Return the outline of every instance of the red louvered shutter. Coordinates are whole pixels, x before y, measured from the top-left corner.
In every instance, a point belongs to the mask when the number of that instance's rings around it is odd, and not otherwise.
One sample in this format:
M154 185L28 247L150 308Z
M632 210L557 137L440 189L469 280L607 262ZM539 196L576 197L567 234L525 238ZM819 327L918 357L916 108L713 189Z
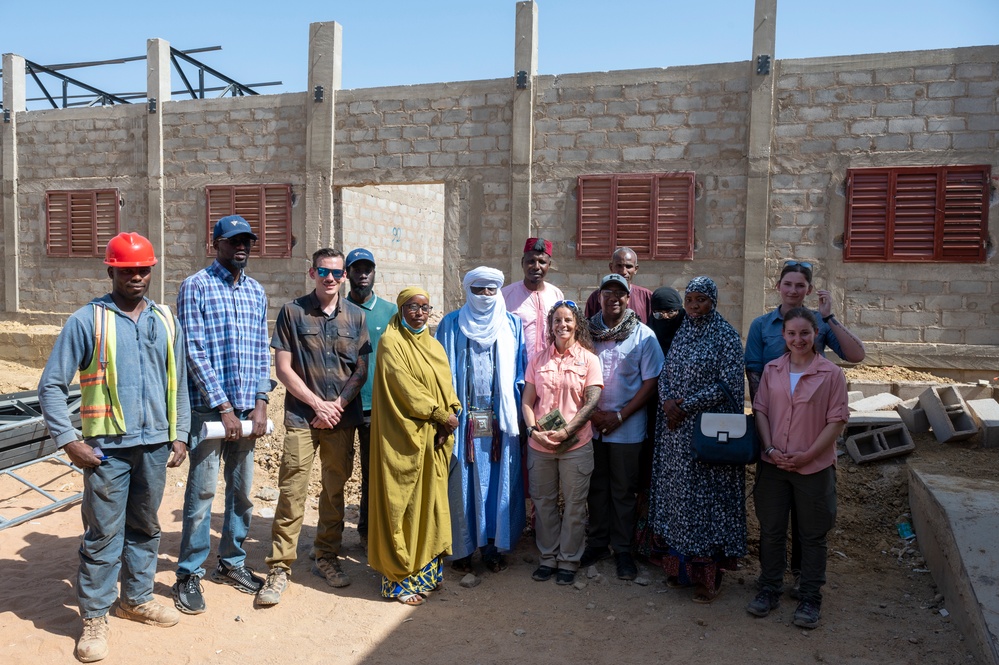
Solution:
M882 260L887 258L887 246L886 239L888 235L889 199L891 179L889 170L885 169L848 170L847 205L847 216L845 238L844 260Z
M844 260L912 262L930 261L947 262L984 262L988 225L988 204L991 169L988 165L971 166L907 167L848 170L847 205Z
M611 230L613 187L612 176L579 176L577 183L578 208L577 225L577 258L608 258L614 246Z
M244 218L258 237L258 241L250 255L266 258L287 258L291 256L291 184L267 185L210 186L206 188L207 207L207 251L209 256L214 256L212 245L212 231L216 222L223 217L235 214Z
M694 173L644 173L631 174L586 175L578 177L577 258L608 258L615 247L624 246L632 248L640 259L681 260L693 258L693 219Z
M940 245L940 256L943 260L981 262L985 261L985 241L988 231L988 212L990 167L951 167L944 170L946 175L942 179L944 203L942 213L942 237Z
M659 260L688 260L693 258L694 234L693 228L694 212L695 174L689 172L664 175L657 177L657 209L655 221L655 242L652 258Z
M109 240L119 232L119 196L117 190L101 190L52 191L46 193L46 241L47 255L58 257L103 257L105 248Z

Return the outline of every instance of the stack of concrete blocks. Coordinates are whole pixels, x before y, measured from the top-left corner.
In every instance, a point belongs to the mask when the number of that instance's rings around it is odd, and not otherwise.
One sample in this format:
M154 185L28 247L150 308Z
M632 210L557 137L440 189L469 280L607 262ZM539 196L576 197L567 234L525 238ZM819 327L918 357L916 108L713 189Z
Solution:
M918 397L919 405L925 412L927 418L938 441L944 443L966 440L978 433L979 429L972 416L969 407L957 386L951 385L942 385L927 387Z
M980 429L980 440L983 447L988 448L999 448L999 403L994 399L976 399L967 401L971 414Z
M902 400L888 392L880 392L849 403L851 412L849 421L843 435L846 441L846 448L851 457L856 463L860 464L907 454L914 450L914 445L898 413L893 410Z

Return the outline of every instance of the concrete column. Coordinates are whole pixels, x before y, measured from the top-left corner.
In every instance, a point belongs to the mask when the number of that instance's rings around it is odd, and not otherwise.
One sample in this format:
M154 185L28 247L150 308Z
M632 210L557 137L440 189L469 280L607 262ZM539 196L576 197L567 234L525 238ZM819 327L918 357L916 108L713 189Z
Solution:
M524 240L532 235L532 171L534 118L534 84L537 74L538 52L538 5L532 0L527 0L516 4L516 22L513 111L511 131L511 171L510 270L509 281L513 282L522 277L520 265ZM518 72L527 72L527 89L517 89L516 84Z
M19 311L19 248L18 173L16 115L26 110L25 59L10 53L2 55L3 77L3 110L10 113L10 122L0 122L0 143L2 147L2 182L0 188L2 196L3 260L4 312L15 312Z
M751 85L748 149L748 169L744 253L744 282L742 312L742 334L746 335L753 319L764 311L766 289L769 284L766 269L766 253L771 182L771 140L775 118L774 95L776 76L776 63L774 59L777 0L755 0L753 48L749 74ZM770 74L757 74L757 57L764 54L770 57Z
M318 22L310 24L308 86L306 102L307 107L306 168L306 190L304 199L305 219L305 234L297 248L307 257L318 248L328 246L342 249L343 230L334 224L333 168L335 118L335 91L341 88L342 72L342 26L335 22ZM322 101L316 101L316 86L322 86Z
M169 260L166 249L168 245L165 236L164 191L163 164L164 159L162 118L166 102L171 100L171 66L169 42L161 39L148 39L147 44L147 97L151 105L155 99L155 111L147 114L147 233L159 260L150 283L149 295L155 302L165 302L165 275Z

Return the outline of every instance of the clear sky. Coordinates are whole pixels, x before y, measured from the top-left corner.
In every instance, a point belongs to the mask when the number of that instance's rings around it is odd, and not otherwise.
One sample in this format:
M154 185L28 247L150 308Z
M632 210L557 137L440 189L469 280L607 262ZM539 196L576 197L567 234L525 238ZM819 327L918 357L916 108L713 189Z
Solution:
M0 15L0 53L13 52L42 65L144 55L146 38L161 37L180 50L219 45L224 49L194 56L242 83L284 81L281 87L260 88L263 93L306 90L308 23L335 20L343 25L343 88L352 88L508 77L513 75L515 0L296 0L190 1L142 2L138 0L4 0ZM539 0L539 73L555 74L751 60L754 0ZM797 58L999 44L999 0L840 0L831 4L817 0L778 0L776 58ZM140 63L65 72L111 93L145 90L144 66ZM40 95L36 86L29 81L28 98ZM174 91L181 86L175 73Z

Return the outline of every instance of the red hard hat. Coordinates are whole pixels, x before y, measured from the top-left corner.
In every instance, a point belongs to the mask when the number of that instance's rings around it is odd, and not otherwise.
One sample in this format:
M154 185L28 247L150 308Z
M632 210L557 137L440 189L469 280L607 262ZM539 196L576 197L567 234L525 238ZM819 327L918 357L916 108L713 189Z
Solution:
M157 263L152 246L149 240L137 233L131 233L123 232L114 237L108 242L105 254L105 264L114 267L145 267L152 266Z

